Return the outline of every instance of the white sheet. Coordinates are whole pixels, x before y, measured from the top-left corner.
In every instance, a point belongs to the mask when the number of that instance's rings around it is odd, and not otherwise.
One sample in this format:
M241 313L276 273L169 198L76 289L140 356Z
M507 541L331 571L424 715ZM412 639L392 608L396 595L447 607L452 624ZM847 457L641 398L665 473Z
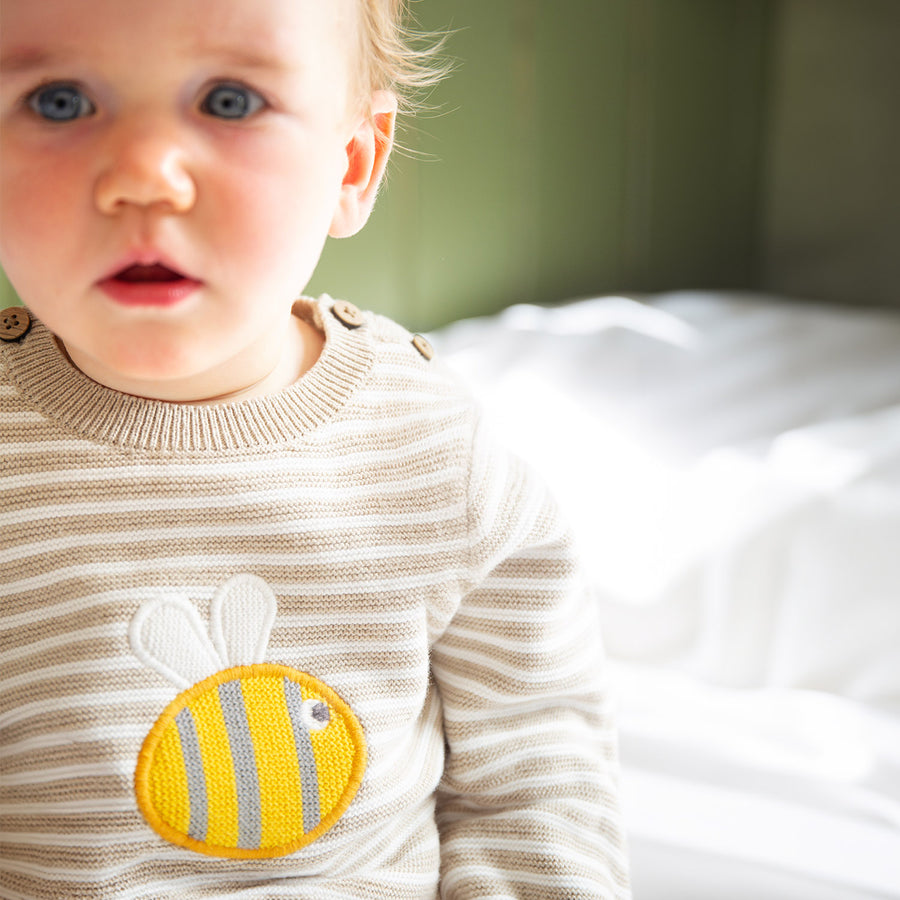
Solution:
M760 296L691 292L645 298L597 298L554 309L516 306L497 317L458 323L432 336L443 355L467 377L514 447L550 480L576 529L604 618L604 636L618 682L625 799L632 844L636 898L900 898L900 313L830 308Z

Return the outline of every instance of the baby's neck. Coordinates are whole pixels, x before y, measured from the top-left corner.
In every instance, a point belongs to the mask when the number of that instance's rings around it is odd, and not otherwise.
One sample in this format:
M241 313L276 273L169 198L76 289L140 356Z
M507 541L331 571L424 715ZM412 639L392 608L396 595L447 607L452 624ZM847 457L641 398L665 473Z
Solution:
M321 354L324 344L324 335L308 322L293 316L291 322L292 327L285 341L284 351L271 369L255 381L241 388L203 399L182 401L198 405L219 405L272 394L292 385L311 369Z
M259 354L248 360L234 360L222 371L203 372L189 379L158 380L129 378L99 368L89 359L70 352L60 341L60 345L74 366L97 383L123 393L167 402L197 405L220 405L273 394L293 384L314 366L324 347L324 336L314 325L302 318L292 314L277 353L267 360L261 359Z

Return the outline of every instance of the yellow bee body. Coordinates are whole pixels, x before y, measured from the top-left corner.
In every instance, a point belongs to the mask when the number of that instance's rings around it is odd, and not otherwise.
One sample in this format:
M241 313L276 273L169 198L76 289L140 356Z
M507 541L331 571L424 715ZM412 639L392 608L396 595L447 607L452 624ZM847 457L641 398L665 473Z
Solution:
M222 669L183 690L165 709L143 743L135 773L136 800L148 823L159 835L177 845L208 855L236 858L269 858L295 852L327 832L343 814L357 793L367 761L363 730L351 709L332 689L310 675L280 664L257 662ZM177 600L166 603L151 602L136 616L131 640L139 657L174 681L173 672L191 671L222 655L211 644L185 661L183 647L160 643L158 634L198 634L196 612L184 602ZM245 636L240 616L229 616L228 603L239 611L262 598L270 627L273 598L264 583L249 576L240 576L223 587L213 626L232 632L238 644ZM181 619L186 626L173 631L172 622Z

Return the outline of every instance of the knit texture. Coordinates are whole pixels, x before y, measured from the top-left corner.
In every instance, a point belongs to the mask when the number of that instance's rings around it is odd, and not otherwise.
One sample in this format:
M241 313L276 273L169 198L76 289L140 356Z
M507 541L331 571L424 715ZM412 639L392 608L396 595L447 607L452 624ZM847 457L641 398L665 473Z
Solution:
M617 785L615 738L597 625L571 556L570 540L543 485L492 439L465 392L438 359L426 360L403 328L370 313L356 329L336 319L327 296L295 308L326 334L322 358L297 384L272 396L219 406L185 406L134 398L105 389L74 370L40 321L23 340L0 349L0 898L151 900L209 898L586 900L630 897Z

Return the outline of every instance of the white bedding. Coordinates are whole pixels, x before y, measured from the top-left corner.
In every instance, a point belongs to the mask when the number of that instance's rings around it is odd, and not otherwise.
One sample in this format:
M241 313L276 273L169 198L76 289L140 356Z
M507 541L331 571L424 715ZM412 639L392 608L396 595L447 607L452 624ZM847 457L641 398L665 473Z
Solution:
M466 377L516 450L545 474L575 526L604 621L604 640L619 692L624 801L629 825L636 900L809 900L900 898L900 313L827 307L756 295L683 292L636 299L604 297L550 309L518 305L493 318L459 322L431 336L441 353Z

